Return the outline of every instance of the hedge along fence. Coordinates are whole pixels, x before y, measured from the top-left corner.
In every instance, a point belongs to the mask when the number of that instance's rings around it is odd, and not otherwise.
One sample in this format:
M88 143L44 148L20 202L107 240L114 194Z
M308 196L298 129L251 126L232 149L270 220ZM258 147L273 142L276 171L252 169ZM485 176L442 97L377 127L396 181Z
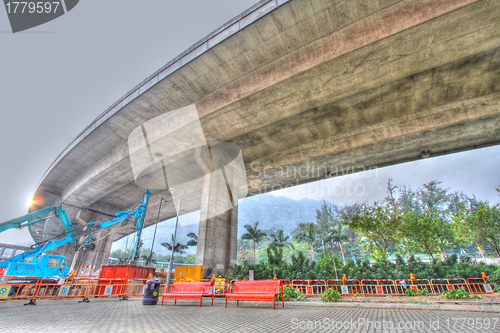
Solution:
M279 279L293 280L298 279L316 280L314 279L326 280L336 278L341 278L344 273L351 279L361 280L366 279L390 279L394 280L405 279L413 272L415 276L430 279L442 279L459 277L466 279L481 276L481 272L485 272L490 278L491 283L496 283L500 285L500 267L496 265L488 265L460 258L460 263L456 255L451 255L444 260L431 263L423 262L413 256L405 260L398 255L395 262L383 261L371 263L367 260L354 263L353 259L348 258L345 265L339 256L333 256L329 250L320 255L316 261L311 261L301 252L296 256L292 256L290 263L281 260L278 264L260 263L256 264L246 263L232 267L227 273L212 272L208 278L214 273L218 276L221 275L229 280L240 279L247 279L249 275L249 270L253 270L255 279L271 279L275 273Z

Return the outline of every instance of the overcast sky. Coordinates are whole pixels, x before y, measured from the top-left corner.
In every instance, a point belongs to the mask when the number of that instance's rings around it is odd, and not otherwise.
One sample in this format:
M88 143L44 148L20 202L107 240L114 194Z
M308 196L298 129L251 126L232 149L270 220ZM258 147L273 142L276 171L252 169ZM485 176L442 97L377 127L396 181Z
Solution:
M138 1L124 0L83 0L71 11L57 19L24 32L12 34L6 11L0 7L0 109L2 116L2 130L0 134L0 185L0 222L27 214L28 204L39 180L50 165L65 148L82 130L128 91L168 62L211 32L258 2L254 0L185 0L181 1L159 0ZM5 232L0 235L0 242L16 243L27 239L19 236L19 232Z
M190 46L257 2L253 0L213 0L209 1L191 0L178 1L158 0L139 1L123 0L86 0L80 2L72 11L51 22L24 32L12 34L5 9L0 9L0 38L2 49L0 61L0 108L3 128L0 132L0 147L1 161L0 222L27 214L28 203L43 173L70 142L101 113L133 87ZM471 152L430 159L383 169L368 178L360 178L360 174L303 186L276 193L298 199L308 197L315 199L327 199L337 204L348 204L358 201L375 200L384 195L386 178L393 177L396 184L405 183L417 187L433 179L441 180L448 188L476 194L479 198L499 202L494 187L500 185L500 149L496 147ZM10 231L0 234L0 243L30 243L26 231ZM363 190L363 195L349 195L347 181L353 186L363 184L356 188L358 194ZM327 185L337 190L333 194L316 190ZM339 195L341 187L345 195Z

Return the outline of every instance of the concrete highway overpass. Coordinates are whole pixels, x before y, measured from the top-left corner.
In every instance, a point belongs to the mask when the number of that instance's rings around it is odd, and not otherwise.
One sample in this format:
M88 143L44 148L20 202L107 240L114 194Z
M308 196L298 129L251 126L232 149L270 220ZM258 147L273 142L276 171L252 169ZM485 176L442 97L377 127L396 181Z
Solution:
M142 82L90 124L61 154L45 173L37 188L35 196L40 205L32 205L31 210L63 201L76 229L80 224L74 219L80 207L89 207L80 214L87 221L108 218L96 211L109 213L133 207L141 198L145 190L136 185L132 172L127 139L132 131L149 120L188 105L195 105L207 142L230 142L239 146L244 160L249 196L281 187L309 182L335 175L335 169L341 166L377 167L496 144L500 142L500 1L491 0L264 0L216 30ZM236 260L237 206L230 211L200 223L197 262L223 271ZM104 263L113 242L133 231L131 223L125 223L98 243L98 248L86 256L85 263L97 265ZM145 225L155 224L161 195L171 201L165 190L153 190ZM176 216L172 204L163 207L159 219L164 220ZM46 231L49 238L63 234L57 223L50 223ZM31 226L30 231L35 241L42 241L37 226ZM58 251L71 258L72 249L66 247ZM301 169L301 176L285 170ZM110 233L104 229L98 239ZM213 209L208 202L205 211ZM189 201L183 207L189 209Z

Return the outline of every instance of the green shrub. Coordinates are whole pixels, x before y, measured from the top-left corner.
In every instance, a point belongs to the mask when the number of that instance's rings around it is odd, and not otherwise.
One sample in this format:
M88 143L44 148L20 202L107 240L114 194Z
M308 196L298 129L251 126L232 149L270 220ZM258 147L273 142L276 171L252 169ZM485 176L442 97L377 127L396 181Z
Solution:
M492 285L495 291L500 291L500 267L492 274L491 274L488 280Z
M331 288L329 288L325 290L322 296L322 301L325 302L335 302L341 300L342 300L342 295L335 290Z
M411 296L409 297L417 296L417 290L415 289L410 288L406 288L405 293L406 296Z
M300 290L292 288L292 286L284 286L283 291L284 300L287 301L294 298L302 298L302 294L301 294ZM279 294L275 296L275 300L280 301L281 301L281 294Z
M463 288L465 287L462 287L458 289L450 290L443 292L443 297L447 299L454 299L458 300L459 299L463 299L470 298L470 294Z
M428 290L426 289L419 289L421 290L417 290L419 291L417 292L419 296L427 296L428 294Z

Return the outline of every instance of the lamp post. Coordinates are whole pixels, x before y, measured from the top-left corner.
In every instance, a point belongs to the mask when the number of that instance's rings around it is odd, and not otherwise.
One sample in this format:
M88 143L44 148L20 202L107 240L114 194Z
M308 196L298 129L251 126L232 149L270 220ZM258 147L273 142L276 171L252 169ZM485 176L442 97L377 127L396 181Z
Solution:
M169 263L167 276L166 285L167 289L170 284L171 273L173 262L174 253L176 241L176 236L178 224L180 207L181 198L179 197L177 193L173 188L169 188L168 190L171 194L173 196L175 192L175 194L178 198L177 214L174 232L174 235L172 241L172 248L171 257Z

